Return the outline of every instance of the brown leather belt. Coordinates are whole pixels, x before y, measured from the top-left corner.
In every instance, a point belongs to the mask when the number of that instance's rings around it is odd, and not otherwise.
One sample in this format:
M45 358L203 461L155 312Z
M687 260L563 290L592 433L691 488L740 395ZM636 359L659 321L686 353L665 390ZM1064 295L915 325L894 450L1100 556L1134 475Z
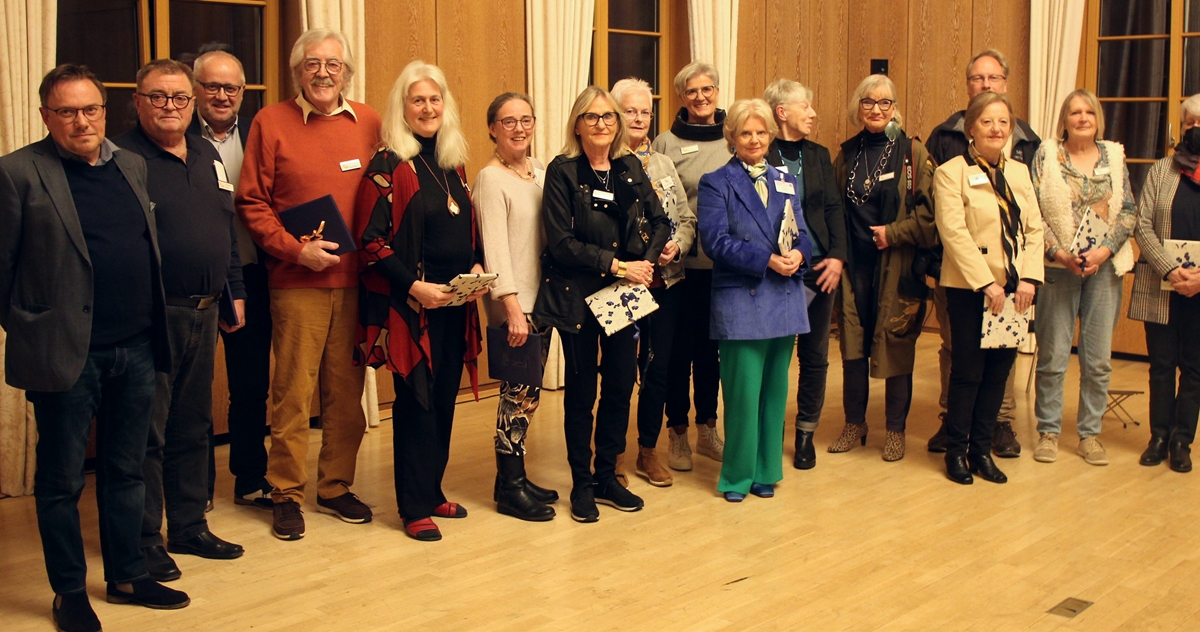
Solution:
M166 304L170 306L185 307L198 310L206 309L213 305L217 300L218 296L200 297L178 297L166 296Z

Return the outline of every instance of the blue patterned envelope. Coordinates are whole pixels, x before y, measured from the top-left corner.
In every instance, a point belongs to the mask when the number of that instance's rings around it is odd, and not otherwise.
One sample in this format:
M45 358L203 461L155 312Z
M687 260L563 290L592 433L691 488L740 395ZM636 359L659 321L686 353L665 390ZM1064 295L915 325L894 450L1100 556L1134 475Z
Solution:
M1000 314L993 314L988 307L988 299L984 295L984 315L981 333L980 349L1018 348L1024 343L1028 335L1029 325L1029 309L1023 314L1016 311L1013 294L1008 294L1005 299L1004 307Z
M612 335L658 309L658 305L645 285L633 285L624 279L587 297L586 303L601 325L606 335Z

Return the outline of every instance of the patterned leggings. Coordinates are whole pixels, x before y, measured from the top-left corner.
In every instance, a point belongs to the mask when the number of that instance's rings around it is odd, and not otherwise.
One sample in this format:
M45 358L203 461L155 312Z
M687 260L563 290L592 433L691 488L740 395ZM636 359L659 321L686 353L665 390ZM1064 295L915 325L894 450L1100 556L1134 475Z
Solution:
M526 452L524 442L532 416L540 404L541 385L524 385L501 381L500 386L500 397L497 414L495 449L498 454L524 456ZM542 365L544 369L548 356L552 327L531 327L530 335L540 335L542 339Z

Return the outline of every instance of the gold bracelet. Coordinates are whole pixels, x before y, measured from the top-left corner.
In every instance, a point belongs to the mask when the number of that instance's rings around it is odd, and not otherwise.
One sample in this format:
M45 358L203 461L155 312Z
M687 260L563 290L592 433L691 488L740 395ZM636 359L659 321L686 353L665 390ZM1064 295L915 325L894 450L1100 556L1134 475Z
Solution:
M618 261L618 267L615 276L619 278L625 278L627 275L627 264L622 261Z

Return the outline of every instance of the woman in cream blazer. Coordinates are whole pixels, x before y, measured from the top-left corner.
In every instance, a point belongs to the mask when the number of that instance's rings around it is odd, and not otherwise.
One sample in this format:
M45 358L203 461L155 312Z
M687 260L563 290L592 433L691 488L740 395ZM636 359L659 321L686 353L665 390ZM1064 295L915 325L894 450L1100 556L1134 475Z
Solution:
M1011 134L1013 119L1011 105L1004 95L983 92L972 100L966 112L965 131L971 142L966 154L951 159L938 168L934 176L935 217L939 234L945 250L939 283L946 289L952 353L946 425L948 444L946 460L948 478L960 484L972 484L974 472L986 480L1002 484L1008 480L991 459L991 436L1009 372L1017 354L1017 348L981 349L980 340L985 310L999 314L1010 296L1019 312L1027 311L1043 278L1041 215L1027 166L1004 157L1004 148Z

